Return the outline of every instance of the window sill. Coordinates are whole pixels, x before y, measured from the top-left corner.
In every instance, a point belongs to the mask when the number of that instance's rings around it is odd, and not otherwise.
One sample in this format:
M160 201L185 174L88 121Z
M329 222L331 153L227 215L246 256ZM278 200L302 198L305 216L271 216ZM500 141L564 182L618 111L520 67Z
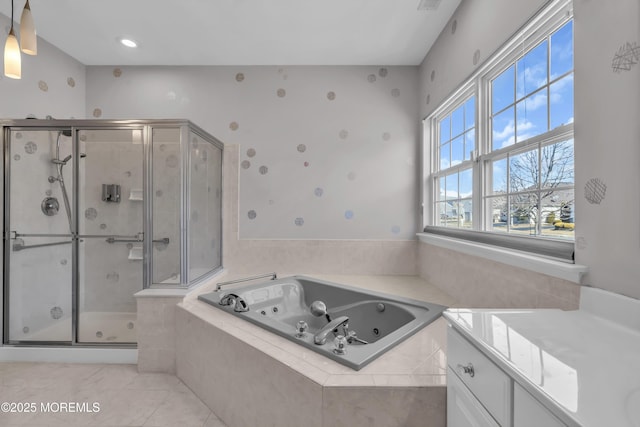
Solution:
M417 233L420 242L429 244L453 250L470 255L476 256L543 274L580 284L583 276L588 270L587 266L562 262L549 259L527 253L469 241L425 233Z

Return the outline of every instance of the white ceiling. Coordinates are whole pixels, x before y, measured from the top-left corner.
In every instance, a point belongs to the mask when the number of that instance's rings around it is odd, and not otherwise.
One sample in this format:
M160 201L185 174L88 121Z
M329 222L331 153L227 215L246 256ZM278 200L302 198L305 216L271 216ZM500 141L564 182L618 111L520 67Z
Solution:
M418 10L418 0L124 0L29 0L38 35L86 65L418 65L445 26L461 0L442 0L436 11ZM122 37L134 39L140 46L135 49L126 48L117 41ZM11 16L11 0L0 0L0 13ZM25 0L15 0L14 20L18 23Z

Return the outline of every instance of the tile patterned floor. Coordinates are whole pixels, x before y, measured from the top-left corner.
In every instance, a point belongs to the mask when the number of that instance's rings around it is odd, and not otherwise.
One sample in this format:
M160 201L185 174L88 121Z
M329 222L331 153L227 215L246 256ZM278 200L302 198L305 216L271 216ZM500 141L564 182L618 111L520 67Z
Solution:
M136 365L32 363L14 362L1 362L0 367L0 426L54 427L59 426L103 426L116 427L133 426L156 427L227 427L224 423L213 413L175 376L166 374L138 373Z

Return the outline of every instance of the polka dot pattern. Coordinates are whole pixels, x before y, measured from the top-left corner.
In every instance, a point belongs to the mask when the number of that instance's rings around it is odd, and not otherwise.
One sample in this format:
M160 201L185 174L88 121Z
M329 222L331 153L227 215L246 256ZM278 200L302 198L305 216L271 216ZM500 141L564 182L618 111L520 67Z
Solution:
M39 89L44 92L47 92L49 88L48 89L48 85L45 81L41 80L40 80L38 84Z
M480 60L480 50L478 49L474 52L473 59L473 66L478 65L478 64Z
M233 131L237 131L239 129L239 125L238 123L234 121L229 124L229 128Z
M244 81L245 77L243 73L242 74L241 72L236 74L235 79L238 82L240 82Z

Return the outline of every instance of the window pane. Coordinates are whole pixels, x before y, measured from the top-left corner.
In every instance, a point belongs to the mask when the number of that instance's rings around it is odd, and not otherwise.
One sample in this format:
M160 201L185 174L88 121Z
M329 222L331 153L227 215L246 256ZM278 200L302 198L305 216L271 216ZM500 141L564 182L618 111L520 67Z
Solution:
M534 94L517 103L516 108L516 116L517 120L516 133L516 141L520 142L548 131L547 120L547 95L545 89Z
M536 235L537 233L538 209L537 196L532 193L510 196L511 203L510 206L511 210L510 215L510 232L517 234Z
M471 158L471 153L475 148L475 129L471 129L465 133L465 141L464 156L464 160L470 160Z
M469 199L459 201L459 205L458 226L461 228L472 228L473 224L472 217L472 201L473 200Z
M504 196L500 197L493 197L487 199L487 209L489 209L489 213L491 222L491 231L504 232L508 232L507 225L508 220L509 214L508 216L507 198Z
M532 190L537 189L539 169L538 151L537 149L518 154L510 157L509 172L510 192Z
M440 121L440 130L439 128L440 136L440 144L450 141L451 137L450 126L450 116L447 116L446 118Z
M465 131L475 126L475 97L471 97L465 104Z
M441 178L437 178L438 183L437 184L438 189L439 187L439 191L437 199L438 201L442 201L446 199L445 198L446 181L445 177L439 177Z
M514 108L511 108L506 110L498 115L493 117L492 122L492 149L495 150L506 147L515 143Z
M447 206L451 206L449 204L445 202L440 202L442 203L436 203L435 207L436 217L436 221L437 225L444 226L448 225L447 224L448 212Z
M440 169L443 170L448 168L452 165L451 164L450 160L451 156L450 152L451 146L450 142L446 144L441 146L440 149Z
M561 186L572 186L574 183L574 153L573 140L563 142L542 147L541 150L541 188L552 189Z
M522 58L517 63L516 96L519 99L533 92L543 86L547 83L547 42L545 41L530 51Z
M446 200L456 199L459 197L458 190L458 173L446 176Z
M573 203L574 199L574 189L567 189L569 190L555 191L550 193L542 198L541 231L542 235L550 237L573 239L574 235Z
M459 135L463 132L464 128L464 104L452 112L451 117L451 137L455 137Z
M513 65L491 82L492 102L492 115L506 107L515 102L514 87L515 66Z
M551 80L573 69L573 19L551 35L551 55L550 62Z
M550 128L553 129L559 126L572 123L574 119L574 99L573 72L565 77L550 85Z
M460 172L459 177L459 190L461 198L468 198L472 197L473 193L473 169L467 169Z
M451 165L453 166L461 163L463 159L464 155L464 139L462 135L452 141L451 146L452 153L451 156Z
M506 193L507 191L507 159L503 159L492 162L492 186L493 194Z

